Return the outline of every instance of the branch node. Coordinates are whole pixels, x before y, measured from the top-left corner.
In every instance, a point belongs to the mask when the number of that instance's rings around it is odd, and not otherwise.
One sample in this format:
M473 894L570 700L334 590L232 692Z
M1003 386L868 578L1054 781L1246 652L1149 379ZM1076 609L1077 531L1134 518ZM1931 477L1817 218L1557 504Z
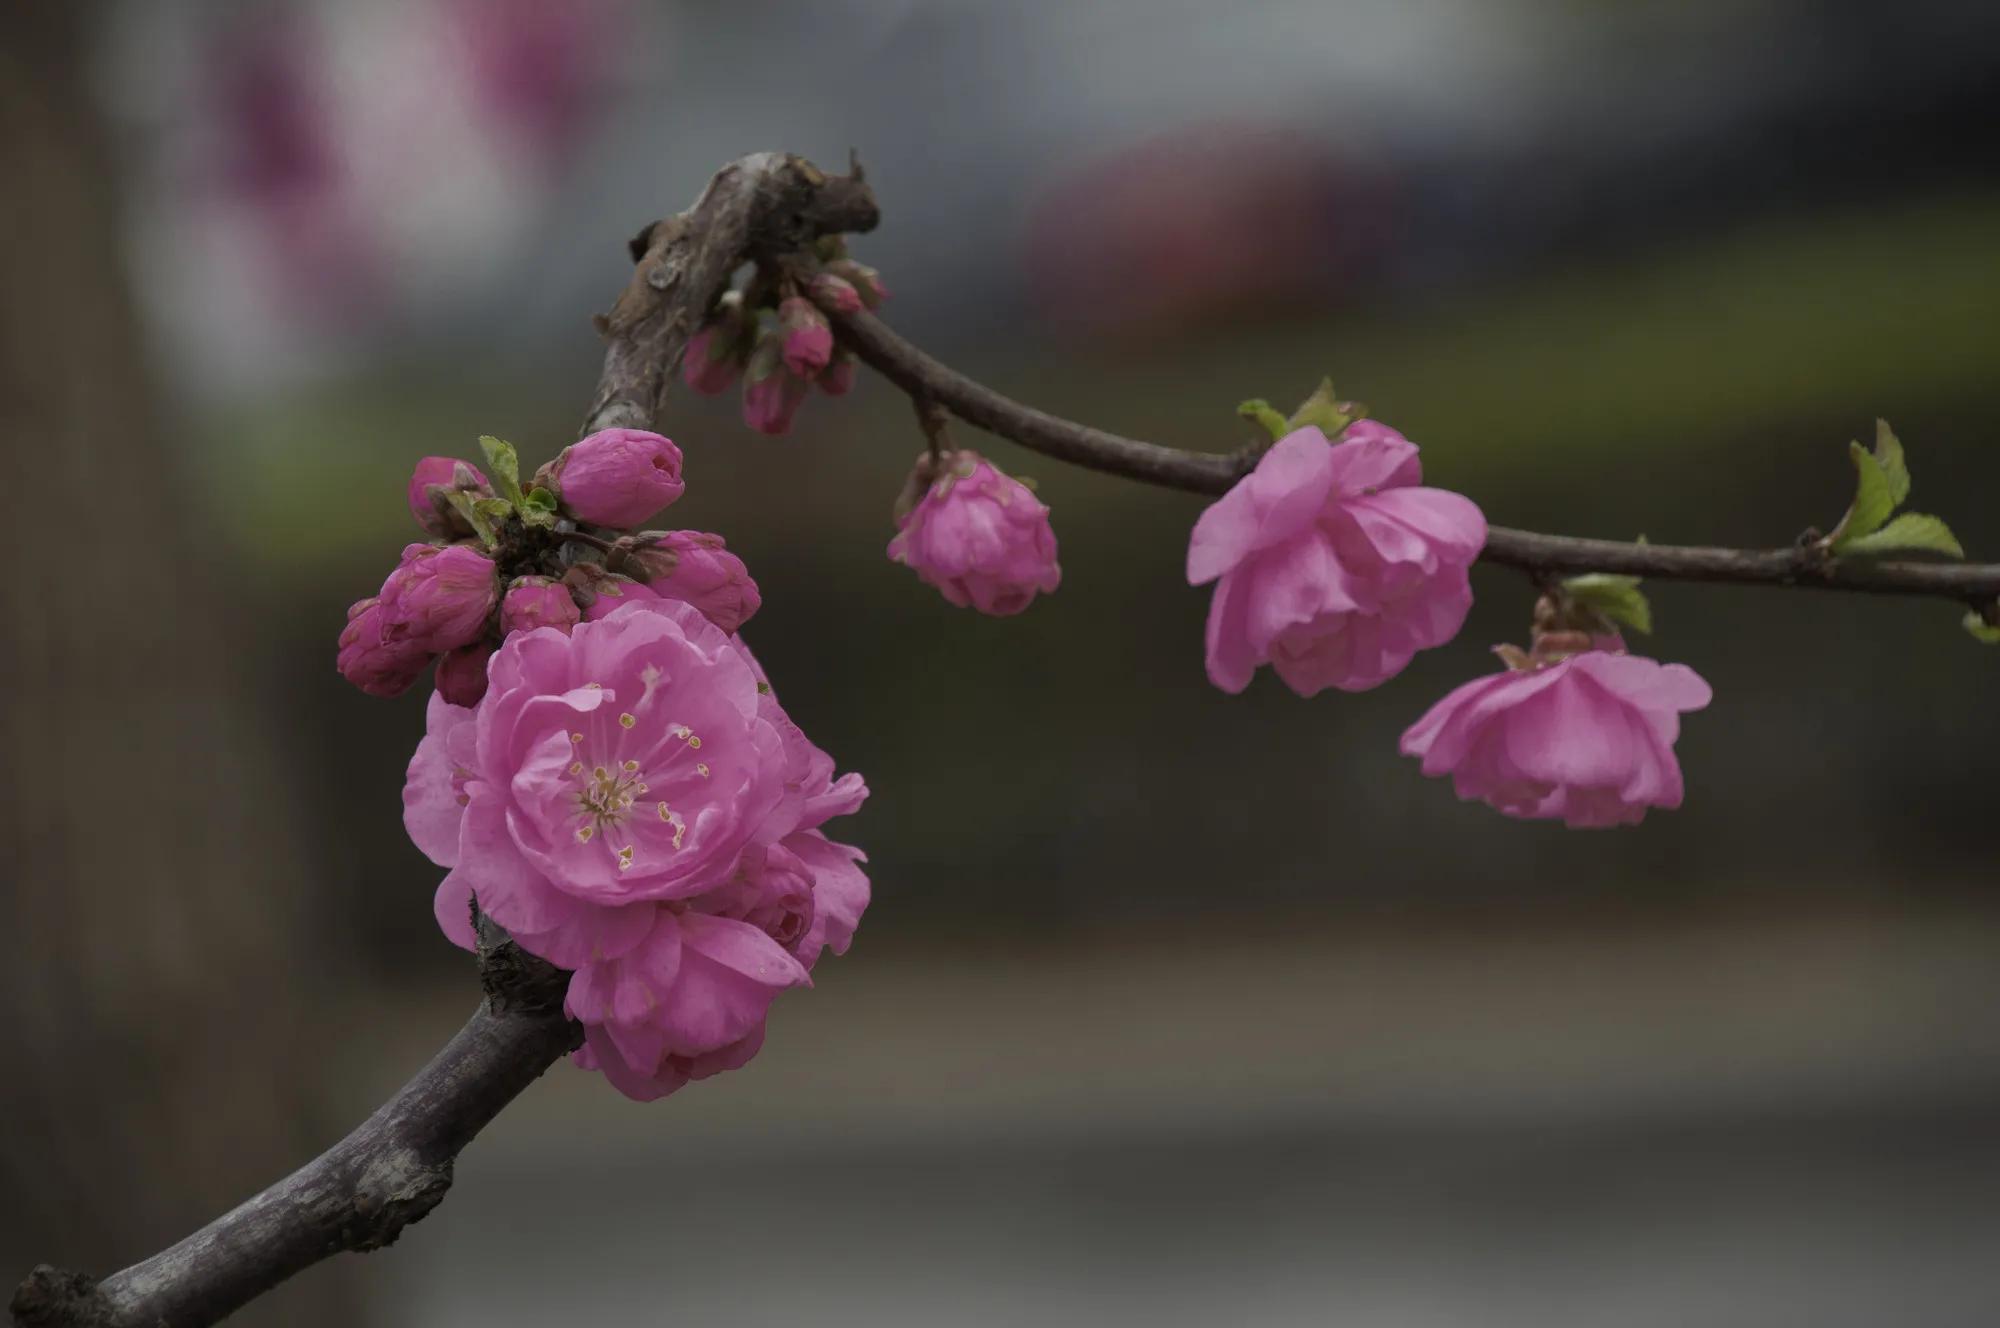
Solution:
M41 1264L34 1267L16 1290L10 1302L10 1311L16 1328L108 1328L114 1321L110 1308L98 1290L96 1279L84 1274Z

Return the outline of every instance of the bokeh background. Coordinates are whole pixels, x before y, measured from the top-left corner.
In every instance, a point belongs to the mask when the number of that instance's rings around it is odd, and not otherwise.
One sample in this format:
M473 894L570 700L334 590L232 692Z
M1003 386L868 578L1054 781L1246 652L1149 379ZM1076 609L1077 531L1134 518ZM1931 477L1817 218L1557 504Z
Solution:
M0 1000L0 1262L9 1280L38 1259L104 1272L153 1251L339 1137L453 1030L475 997L470 962L433 933L431 868L401 835L398 794L424 701L362 698L331 667L344 604L373 590L409 533L400 491L412 461L498 432L539 462L573 436L598 368L591 323L626 279L623 240L741 152L782 147L834 166L859 149L886 213L855 251L886 273L892 322L962 369L1051 410L1178 446L1235 446L1240 398L1300 399L1323 373L1423 444L1430 478L1473 495L1496 522L1604 536L1772 545L1838 517L1852 484L1843 445L1886 415L1911 450L1918 508L1946 514L1975 555L1999 557L2000 8L1968 0L1093 0L767 0L753 5L594 0L19 1L0 10L0 418L18 552L5 588ZM1598 835L1502 821L1394 755L1399 730L1524 630L1532 592L1520 575L1480 568L1468 631L1374 694L1300 700L1269 679L1230 699L1202 678L1204 600L1180 570L1198 500L1082 473L965 435L1041 483L1063 545L1064 588L1008 622L954 611L883 557L890 501L919 442L906 401L867 378L853 397L809 402L791 438L752 435L727 400L672 403L691 483L675 523L724 532L766 595L749 633L799 721L875 792L850 834L872 853L876 898L854 950L775 1008L768 1048L750 1068L646 1107L561 1067L466 1152L451 1200L388 1252L324 1264L242 1316L244 1323L1352 1324L1359 1328L2000 1323L2000 913L1993 878L1997 654L1964 636L1952 605L1660 584L1649 651L1699 668L1717 700L1685 725L1686 808Z

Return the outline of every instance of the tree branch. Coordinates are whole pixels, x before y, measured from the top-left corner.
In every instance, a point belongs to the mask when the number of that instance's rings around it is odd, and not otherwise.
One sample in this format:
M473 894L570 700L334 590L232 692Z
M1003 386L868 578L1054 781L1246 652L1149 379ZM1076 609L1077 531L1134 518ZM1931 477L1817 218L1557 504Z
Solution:
M213 1324L304 1268L335 1253L382 1248L441 1202L452 1181L454 1159L501 1110L581 1039L581 1027L567 1020L561 1006L568 976L484 929L481 963L489 997L432 1060L357 1129L312 1162L170 1248L98 1282L44 1265L34 1269L12 1297L12 1320L22 1328L158 1328Z
M177 1244L102 1281L43 1265L33 1270L11 1298L16 1328L196 1328L216 1322L299 1271L337 1252L380 1249L443 1201L458 1153L514 1098L581 1039L581 1029L562 1013L568 975L521 950L489 922L480 919L481 969L488 999L434 1058L361 1126L317 1159ZM857 163L849 176L828 176L800 157L767 152L738 159L717 172L691 210L649 225L631 244L635 274L609 315L598 321L608 343L603 371L583 431L653 425L690 337L736 269L748 260L776 260L831 232L869 230L879 220L876 205Z
M1874 593L1943 596L1989 610L2000 597L2000 564L1837 558L1809 544L1762 550L1645 544L1580 538L1492 527L1481 560L1542 575L1605 571L1661 579L1809 587ZM1206 494L1224 493L1254 466L1257 453L1249 448L1226 454L1193 452L1128 438L1054 416L1010 399L933 358L867 312L846 313L823 304L841 342L864 362L918 401L939 404L968 423L1058 460L1164 487Z

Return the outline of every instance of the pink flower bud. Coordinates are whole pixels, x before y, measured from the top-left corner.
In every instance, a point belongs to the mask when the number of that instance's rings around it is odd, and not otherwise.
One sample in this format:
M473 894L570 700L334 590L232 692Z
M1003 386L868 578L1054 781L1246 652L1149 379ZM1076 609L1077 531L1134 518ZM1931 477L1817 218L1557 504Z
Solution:
M487 663L496 648L490 640L480 640L445 653L439 660L434 678L437 693L449 704L469 708L477 705L484 696L488 688Z
M343 677L368 695L387 698L401 694L416 681L431 655L407 640L387 640L383 634L383 611L378 597L371 597L352 604L338 642L337 668Z
M424 652L440 653L469 643L483 634L499 593L494 561L467 545L442 546L415 544L405 547L402 561L381 587L382 638L392 641L406 641Z
M597 432L564 449L548 474L563 508L581 521L612 527L635 527L683 495L682 454L670 439L644 430L616 428Z
M1244 691L1258 666L1270 663L1284 683L1304 697L1331 686L1347 692L1373 688L1404 669L1417 651L1443 644L1457 634L1473 601L1466 570L1484 545L1487 527L1479 508L1458 493L1422 486L1418 449L1395 430L1370 419L1349 424L1336 444L1311 425L1289 434L1263 455L1254 470L1204 512L1192 531L1187 566L1190 585L1217 581L1206 629L1206 663L1209 680L1227 692Z
M815 381L822 392L832 396L843 396L851 390L856 378L856 363L852 355L843 348L837 346L827 366Z
M783 358L786 369L801 379L810 380L826 367L833 350L833 337L828 319L810 300L794 295L782 301L779 308L779 326L783 334Z
M889 293L877 270L848 258L840 258L826 264L825 271L845 281L854 287L866 308L876 309L887 297Z
M654 600L659 597L643 583L626 576L607 572L600 565L585 563L572 568L563 579L582 606L582 618L586 621L595 621L628 603Z
M417 463L407 489L407 499L412 514L423 529L438 537L455 538L470 536L473 531L462 515L451 506L450 494L463 491L477 498L493 495L488 480L477 468L466 462L450 457L433 456L424 458Z
M566 633L582 616L567 586L546 576L524 576L515 579L501 600L500 614L502 634L534 630L541 627L553 627Z
M1584 650L1544 665L1514 650L1514 667L1463 685L1447 695L1401 737L1401 752L1421 759L1425 776L1451 775L1459 798L1483 800L1509 817L1560 820L1574 829L1639 823L1648 807L1677 808L1684 798L1683 778L1672 746L1679 733L1679 713L1704 708L1712 699L1711 687L1687 666L1598 650Z
M690 604L722 631L733 634L762 606L759 591L741 559L727 551L722 536L696 531L657 532L651 541L633 554L628 563L656 595Z
M1041 592L1054 592L1060 583L1057 548L1047 509L1024 484L1004 474L973 451L956 451L935 461L928 453L919 457L914 481L928 486L923 495L899 520L900 529L888 547L888 557L911 567L921 580L939 590L950 603L999 617L1019 613Z
M730 388L740 376L754 339L755 319L744 309L741 291L728 291L718 301L716 315L703 325L690 341L683 359L683 378L691 389L705 395L716 395Z
M814 275L808 284L808 288L814 300L818 303L842 313L857 313L864 307L861 294L853 284L842 277L830 272L823 272Z
M782 336L767 332L760 340L746 370L743 397L743 416L748 427L766 435L779 436L788 432L793 419L809 388L808 382L788 371L783 363Z

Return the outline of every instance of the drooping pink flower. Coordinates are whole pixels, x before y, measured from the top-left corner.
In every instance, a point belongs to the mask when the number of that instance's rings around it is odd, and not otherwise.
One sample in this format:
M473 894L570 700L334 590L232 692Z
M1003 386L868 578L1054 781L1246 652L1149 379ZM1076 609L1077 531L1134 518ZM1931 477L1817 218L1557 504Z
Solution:
M911 567L923 582L939 590L950 603L1000 617L1022 612L1040 592L1053 592L1061 584L1056 545L1047 509L1023 483L1003 473L974 451L960 450L936 459L920 455L912 483L926 485L920 498L899 519L899 529L886 550L890 559Z
M759 341L745 371L743 393L743 417L749 428L770 436L780 436L789 431L794 417L810 388L810 383L787 369L784 362L783 337L768 331Z
M371 597L352 604L338 642L337 667L342 676L368 695L387 698L401 694L414 684L431 657L431 652L406 639L392 639L384 637L384 615L378 598Z
M735 633L761 606L760 592L742 560L727 550L722 536L698 531L669 531L660 533L631 557L629 564L656 595L692 604L725 633Z
M489 640L480 640L447 652L438 661L434 680L437 693L453 706L474 707L487 691L486 665L495 648Z
M778 313L779 326L783 334L783 358L786 369L804 381L813 379L826 367L833 350L833 337L828 319L812 301L800 296L791 296L781 301Z
M856 775L833 780L832 763L785 716L748 651L684 604L646 599L564 635L547 629L512 635L491 662L489 694L473 711L433 698L426 737L412 760L404 794L406 823L417 846L451 873L437 892L436 915L448 938L470 949L473 901L531 951L574 971L565 1008L585 1025L585 1045L576 1058L634 1098L651 1099L748 1060L761 1045L767 1008L780 990L809 983L807 971L822 949L844 950L869 894L858 850L828 842L819 826L858 807L867 792Z
M469 463L455 458L434 456L424 458L417 463L407 489L407 501L413 516L422 528L433 535L444 538L461 538L473 534L471 526L450 504L450 494L461 491L475 497L489 497L492 493L489 482L483 473Z
M581 618L581 613L566 585L547 576L529 575L516 578L501 599L500 620L503 635L548 626L565 632Z
M499 594L496 566L491 558L466 545L411 544L404 549L401 562L385 581L380 594L383 639L406 641L423 650L437 654L467 644L482 635Z
M597 432L567 447L552 466L551 479L564 509L582 521L618 528L635 527L683 495L682 454L671 440L650 431L616 428Z
M1401 752L1421 759L1425 776L1451 775L1459 797L1485 801L1508 816L1527 819L1560 819L1572 827L1599 827L1639 823L1648 807L1675 808L1683 801L1683 779L1673 747L1679 731L1679 713L1704 708L1712 698L1711 687L1689 667L1594 648L1553 662L1479 678L1452 691L1402 736Z
M1329 686L1348 691L1366 690L1401 672L1418 650L1443 644L1459 631L1472 601L1467 569L1485 543L1487 525L1477 506L1458 494L1422 486L1417 448L1392 429L1367 419L1348 426L1340 443L1331 445L1316 426L1297 430L1275 444L1246 477L1201 515L1191 537L1187 569L1191 585L1217 581L1207 622L1206 658L1209 680L1227 692L1242 692L1258 666L1269 663L1292 690L1308 697Z

